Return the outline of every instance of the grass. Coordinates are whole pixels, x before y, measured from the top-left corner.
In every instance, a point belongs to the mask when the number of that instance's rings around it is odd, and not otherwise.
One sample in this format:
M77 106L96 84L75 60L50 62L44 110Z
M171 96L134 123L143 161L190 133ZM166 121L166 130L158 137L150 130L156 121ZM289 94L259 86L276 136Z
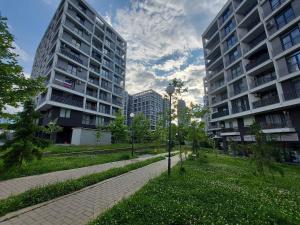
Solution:
M185 169L183 173L179 171L179 166L176 166L172 171L171 179L164 174L150 182L138 192L128 199L121 202L89 224L96 225L103 225L118 224L127 225L158 224L162 225L167 224L178 224L182 225L187 224L244 224L300 225L300 167L284 165L281 166L285 173L284 178L276 174L274 181L271 175L268 175L264 178L254 176L248 159L234 158L228 156L211 154L206 154L206 157L202 156L201 160L189 160L184 163Z
M21 194L14 196L8 198L0 201L0 217L8 213L27 207L34 205L68 194L79 190L83 188L97 183L112 177L114 177L128 172L161 160L166 158L162 157L155 157L147 160L135 163L119 168L115 168L99 173L89 175L76 179L62 182L35 189L32 189Z
M27 176L41 174L50 172L70 169L77 168L99 164L122 160L131 159L131 151L125 151L123 152L119 152L106 154L96 155L67 156L51 157L44 157L40 160L35 160L31 162L23 164L21 167L13 168L8 170L3 167L3 162L4 161L0 160L0 180L5 180L14 178ZM157 149L156 152L161 153L165 152L165 149ZM155 155L155 150L151 153ZM138 156L136 153L134 157Z
M127 148L131 148L131 144L127 143L119 143L119 144L99 145L76 146L68 145L70 146L56 145L52 145L44 150L44 152L47 152L55 154L63 153L76 152L86 151L99 150L109 150ZM136 148L140 148L152 146L159 146L154 144L148 143L137 143L133 145Z

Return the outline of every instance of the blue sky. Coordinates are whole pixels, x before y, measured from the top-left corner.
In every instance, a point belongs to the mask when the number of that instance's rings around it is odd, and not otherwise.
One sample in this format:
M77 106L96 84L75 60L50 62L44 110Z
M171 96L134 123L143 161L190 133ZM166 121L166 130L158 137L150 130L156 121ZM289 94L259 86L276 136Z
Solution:
M213 18L224 4L226 0L88 0L87 2L115 28L128 42L126 80L126 88L131 94L140 91L151 88L162 93L169 80L173 78L180 78L185 81L190 91L184 98L188 101L192 101L198 103L202 101L203 90L202 85L202 79L204 75L204 67L201 34ZM20 64L24 67L24 72L30 75L36 48L44 33L60 1L61 0L0 0L0 9L2 16L8 17L8 23L12 33L15 35L15 40L16 50L19 55Z

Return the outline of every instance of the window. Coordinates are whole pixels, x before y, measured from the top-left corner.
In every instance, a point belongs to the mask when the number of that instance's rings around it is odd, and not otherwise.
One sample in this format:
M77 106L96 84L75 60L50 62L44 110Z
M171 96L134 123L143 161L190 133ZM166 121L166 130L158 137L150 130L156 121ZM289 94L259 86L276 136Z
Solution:
M281 37L282 47L285 50L292 47L293 46L298 43L300 43L300 32L299 27L298 27L294 28L294 29L290 31L286 34Z
M85 20L82 16L77 13L76 16L76 21L77 19L80 23L84 24Z
M80 29L76 27L74 27L75 34L76 32L79 36L83 36L83 30Z
M227 20L229 17L231 13L230 8L227 8L223 14L222 15L222 20L223 22Z
M272 10L274 10L279 7L282 3L282 0L269 0Z
M81 44L81 42L79 40L72 38L72 41L71 41L73 45L77 48L80 48Z
M278 15L275 18L277 26L278 30L279 29L294 19L295 17L293 10L290 6L284 10Z
M235 49L235 50L229 53L229 63L231 63L238 59L240 55L238 49Z
M77 71L77 67L71 64L68 64L67 68L67 72L72 74L75 75L76 75Z
M231 80L239 76L240 74L241 76L242 70L240 64L237 65L231 68Z
M229 37L226 42L227 42L227 47L228 49L235 45L237 43L237 39L235 35L233 35Z
M234 24L232 19L224 28L225 36L228 34L233 30L235 25Z
M95 117L92 115L83 115L82 120L82 124L89 125L95 125Z
M70 118L70 116L71 110L62 108L60 110L60 117L63 118Z
M300 51L297 52L292 55L288 57L287 56L287 61L288 69L290 73L297 71L299 71L300 69Z

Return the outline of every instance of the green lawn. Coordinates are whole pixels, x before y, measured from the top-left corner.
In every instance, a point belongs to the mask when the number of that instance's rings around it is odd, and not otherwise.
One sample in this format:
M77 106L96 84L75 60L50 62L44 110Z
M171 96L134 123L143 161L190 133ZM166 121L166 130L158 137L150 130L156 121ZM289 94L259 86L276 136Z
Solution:
M44 150L44 152L57 153L79 152L83 151L102 150L120 149L123 148L131 148L131 144L127 143L120 143L120 144L100 145L95 146L95 145L80 146L76 146L68 145L70 146L56 145L52 145ZM157 146L157 145L150 143L137 143L133 145L135 148L139 148L151 146Z
M92 224L118 224L127 225L157 224L161 225L166 224L180 225L187 224L245 224L258 225L263 224L296 225L300 225L300 166L295 166L281 165L286 175L283 177L276 175L274 181L270 175L263 178L254 176L250 167L249 160L219 155L207 154L205 159L203 155L201 160L191 161L185 161L185 173L181 174L177 165L173 170L171 178L164 174L150 182L141 190L128 199L121 202L111 209L95 220Z

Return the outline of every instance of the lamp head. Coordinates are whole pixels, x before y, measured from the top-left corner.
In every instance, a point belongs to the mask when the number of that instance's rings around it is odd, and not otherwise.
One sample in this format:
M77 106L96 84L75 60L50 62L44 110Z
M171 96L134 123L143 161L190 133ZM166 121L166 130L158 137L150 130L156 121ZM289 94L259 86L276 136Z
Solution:
M132 118L136 115L134 113L130 113L130 117Z
M174 94L175 90L175 87L172 85L170 83L166 89L167 94L170 96L173 94Z

